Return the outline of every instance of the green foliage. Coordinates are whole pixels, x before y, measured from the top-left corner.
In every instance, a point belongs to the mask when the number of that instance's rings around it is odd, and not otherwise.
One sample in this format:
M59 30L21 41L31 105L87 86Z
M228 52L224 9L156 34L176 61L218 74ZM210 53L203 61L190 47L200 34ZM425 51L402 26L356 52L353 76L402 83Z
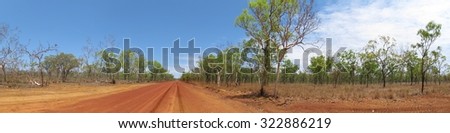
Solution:
M272 71L271 60L272 53L276 53L275 60L276 63L277 83L279 79L280 65L285 57L286 51L303 43L305 37L317 28L318 19L316 18L315 13L312 9L313 5L313 1L283 0L251 0L248 9L245 10L236 18L235 25L245 30L247 35L253 40L261 52L260 54L259 63L262 67L259 72L260 82L260 95L265 95L264 86L268 84L269 76L267 71ZM276 90L277 84L275 84L274 95L276 95Z
M367 48L367 50L372 50L368 52L373 53L379 66L379 70L380 70L384 88L386 85L386 78L391 75L398 64L396 60L397 60L397 55L394 53L393 48L395 47L396 43L395 39L391 37L387 36L380 36L379 39L369 41Z
M315 82L313 83L318 83L323 84L323 81L326 75L326 73L329 69L331 66L330 62L332 62L324 57L326 56L321 55L320 56L312 57L310 62L310 66L309 64L308 69L312 72L315 77Z
M286 60L283 62L282 69L282 73L281 78L283 83L294 83L296 79L296 75L299 70L299 66L298 66L294 64L293 64L291 60Z
M429 55L431 46L441 35L440 31L442 27L443 26L432 21L430 22L429 22L425 28L426 29L420 29L417 34L421 37L421 41L418 43L412 46L412 47L417 49L420 53L421 57L420 71L422 79L422 85L421 92L424 93L424 86L425 84L427 71L429 70L432 65L431 56Z
M44 61L43 64L44 68L47 72L50 77L52 76L52 73L56 73L56 76L59 77L62 82L66 82L67 80L67 78L72 71L74 69L80 66L81 63L79 59L78 59L72 54L58 53L60 54L54 55L46 56Z
M346 50L348 51L344 51L338 54L339 59L339 63L336 65L337 69L341 72L347 73L349 77L349 81L353 84L354 84L354 77L356 73L356 71L358 67L358 63L357 54L352 50Z

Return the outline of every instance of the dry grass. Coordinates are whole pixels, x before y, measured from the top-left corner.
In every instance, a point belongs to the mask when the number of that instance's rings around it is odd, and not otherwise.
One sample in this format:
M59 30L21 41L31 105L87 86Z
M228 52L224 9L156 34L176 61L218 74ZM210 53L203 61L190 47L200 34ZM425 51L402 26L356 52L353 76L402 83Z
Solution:
M364 85L338 85L336 88L332 85L325 85L303 84L279 84L277 91L279 97L285 97L294 98L300 100L342 100L355 101L377 99L381 99L396 100L404 98L412 97L420 95L420 85L398 84L387 84L386 88L384 88L378 84L373 84L368 87ZM257 92L259 91L258 84L242 84L241 86L235 87L218 87L215 85L206 85L212 88L225 91L229 91L240 94L247 94ZM425 87L425 92L428 94L435 94L450 95L450 83L440 85L430 84ZM266 93L273 94L274 85L272 84L267 87Z
M64 104L65 106L68 103L74 103L84 99L103 96L106 95L134 89L149 84L120 84L116 85L94 84L63 83L61 84L51 84L50 86L42 88L31 87L23 88L12 88L0 87L0 112L32 112L59 106Z

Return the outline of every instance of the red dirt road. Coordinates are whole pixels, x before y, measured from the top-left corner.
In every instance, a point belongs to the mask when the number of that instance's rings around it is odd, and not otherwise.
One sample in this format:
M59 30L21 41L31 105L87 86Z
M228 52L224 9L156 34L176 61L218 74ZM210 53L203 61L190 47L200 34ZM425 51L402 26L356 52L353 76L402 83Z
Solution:
M102 97L82 101L66 107L44 111L47 112L88 112L93 113L97 112L114 113L127 113L136 112L140 113L151 112L191 112L195 113L206 112L212 112L216 113L221 112L255 112L251 108L237 101L227 100L202 89L189 84L178 81L173 81L171 82L167 82L151 85L125 92L118 93Z

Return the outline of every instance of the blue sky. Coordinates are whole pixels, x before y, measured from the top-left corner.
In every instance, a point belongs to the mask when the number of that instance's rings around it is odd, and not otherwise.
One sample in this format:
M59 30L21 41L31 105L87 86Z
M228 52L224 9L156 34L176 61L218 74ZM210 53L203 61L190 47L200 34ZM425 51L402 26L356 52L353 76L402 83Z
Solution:
M168 46L174 39L181 38L183 43L192 38L196 38L197 46L204 47L214 45L224 45L230 43L240 42L245 36L245 32L234 26L234 20L249 3L245 0L195 0L191 1L179 0L138 0L134 1L122 0L79 0L75 1L63 0L42 0L38 1L28 0L10 0L3 1L0 10L0 23L6 23L13 27L18 27L22 32L20 35L23 40L31 39L31 46L41 42L58 43L60 51L64 52L79 53L87 38L91 39L95 42L102 41L106 37L111 35L115 37L117 42L120 43L122 38L126 37L132 39L133 45L143 47L152 47Z
M60 45L60 50L65 52L80 53L81 47L87 38L91 38L94 42L103 40L106 36L113 35L119 43L121 38L127 37L131 38L134 45L145 47L151 47L166 46L177 38L188 41L186 40L196 37L198 43L205 47L211 43L224 43L228 41L234 42L244 37L244 33L238 29L233 25L234 19L246 5L246 2L237 0L230 2L226 0L218 1L203 0L191 1L172 0L148 1L104 0L83 0L79 1L53 0L34 1L28 0L11 0L7 2L2 2L2 8L0 8L0 22L8 24L15 27L19 27L22 32L21 37L24 39L31 39L33 45L39 41L56 43Z
M20 37L23 43L28 44L30 48L36 47L40 43L46 44L47 43L58 44L58 52L63 52L72 53L78 56L82 56L82 48L85 44L87 39L91 39L93 43L97 45L100 41L104 41L106 37L113 36L116 41L116 46L122 46L122 38L131 38L132 46L144 49L148 47L155 47L155 60L160 60L161 47L170 47L175 39L180 38L182 47L187 46L187 41L194 38L196 39L196 46L203 49L208 47L215 46L224 47L230 44L235 44L242 41L246 37L244 31L234 25L234 20L248 5L248 0L194 0L190 1L180 0L137 0L133 1L125 0L79 0L75 1L63 0L42 0L38 1L30 0L9 0L3 1L0 10L0 23L5 23L13 27L17 27L21 30Z
M224 47L229 44L236 44L246 38L244 30L234 26L234 20L248 5L248 0L133 0L38 0L0 0L0 23L5 23L20 29L20 37L23 43L27 44L30 39L30 48L35 47L40 43L56 43L60 52L72 53L78 56L82 56L82 48L89 37L96 45L110 35L115 38L117 46L122 46L122 38L131 38L131 45L139 48L155 47L155 60L161 60L159 47L170 47L175 39L180 38L182 47L187 46L187 40L195 38L197 47L205 48L213 46ZM398 41L406 44L417 40L414 32L425 26L426 22L434 20L444 24L444 31L446 32L445 24L450 22L450 18L440 16L450 13L448 2L444 0L436 2L429 2L425 0L405 1L401 0L392 2L388 0L339 1L333 0L320 0L315 4L322 22L317 34L323 38L330 37L334 38L336 46L345 46L350 48L359 49L368 39L373 39L382 34L387 34L399 37ZM291 58L300 58L299 52L294 51L294 54L287 56ZM443 14L426 15L429 10ZM350 36L348 31L356 33ZM406 31L411 34L404 35ZM406 27L400 27L406 23ZM174 73L177 77L180 73ZM444 7L435 8L440 5ZM419 14L414 14L411 10ZM446 41L450 39L442 39Z

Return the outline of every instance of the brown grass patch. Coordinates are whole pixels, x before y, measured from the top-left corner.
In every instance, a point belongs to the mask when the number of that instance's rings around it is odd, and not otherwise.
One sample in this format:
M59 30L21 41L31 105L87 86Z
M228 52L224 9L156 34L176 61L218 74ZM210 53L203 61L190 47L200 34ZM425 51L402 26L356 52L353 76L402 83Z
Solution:
M333 85L329 84L320 85L308 84L279 84L277 91L279 97L290 98L294 98L298 100L311 100L315 101L344 100L353 101L368 100L377 99L396 100L421 95L420 89L420 85L398 84L389 84L384 88L378 84L372 84L367 87L364 85L351 85L347 84L343 85L339 85L335 88ZM244 97L250 97L255 92L259 92L259 85L255 83L253 84L247 83L236 87L234 86L227 87L225 86L217 87L217 85L209 84L202 84L209 88L214 89L217 91L223 91L227 93L240 94ZM425 87L425 94L435 94L450 95L450 83L438 85L436 84L430 84ZM270 84L270 85L266 87L266 93L272 96L273 92L274 84Z
M221 87L217 87L217 85L196 83L223 95L228 98L234 99L255 107L261 112L344 112L348 113L355 112L367 112L371 113L382 112L443 112L447 113L450 112L450 83L446 83L441 85L433 84L428 84L425 89L425 96L420 93L420 85L398 84L388 84L385 89L379 84L372 84L367 87L364 85L338 85L336 88L332 85L296 84L280 84L278 88L278 98L270 97L258 97L256 92L260 90L258 84L242 84L241 86ZM265 90L269 94L273 94L273 83Z

